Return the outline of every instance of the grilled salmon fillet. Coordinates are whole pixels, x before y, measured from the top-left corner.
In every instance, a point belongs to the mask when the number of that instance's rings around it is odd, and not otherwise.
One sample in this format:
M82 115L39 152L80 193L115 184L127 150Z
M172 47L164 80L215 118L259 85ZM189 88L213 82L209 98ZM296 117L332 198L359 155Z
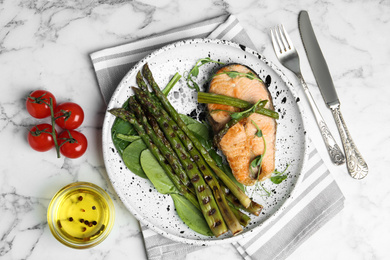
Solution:
M226 157L229 164L236 179L241 183L248 186L254 185L257 180L261 181L269 178L275 168L275 149L276 131L277 125L275 119L260 114L254 113L231 127L221 139L218 145L221 150ZM249 102L253 104L260 100L269 100L264 108L273 109L272 98L267 88L263 82L245 77L238 76L233 78L226 74L220 74L227 71L236 71L242 73L252 73L256 75L253 71L244 65L236 64L231 64L220 69L210 83L209 92L238 98ZM208 104L208 109L210 113L210 121L213 127L214 132L217 133L225 124L231 120L230 113L225 111L239 112L239 109L230 106L215 104ZM258 156L263 154L265 148L265 153L262 162L260 176L258 176L258 168L252 169L250 166L251 162ZM257 129L254 123L261 129L265 140L265 145L261 137L256 136Z

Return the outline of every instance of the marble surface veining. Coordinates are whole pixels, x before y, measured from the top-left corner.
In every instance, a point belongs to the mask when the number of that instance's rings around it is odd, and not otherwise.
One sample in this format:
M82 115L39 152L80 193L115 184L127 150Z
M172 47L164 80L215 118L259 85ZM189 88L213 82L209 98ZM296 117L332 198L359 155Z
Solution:
M68 259L70 253L73 259L145 259L142 237L137 222L119 200L109 182L103 163L101 144L101 130L105 109L105 105L99 91L88 54L99 49L132 41L154 33L227 13L235 14L250 36L260 53L279 66L272 49L269 37L269 28L281 23L285 26L300 54L303 74L327 123L341 145L331 113L326 107L317 88L301 43L297 26L297 16L300 10L307 10L331 72L341 103L341 110L353 139L369 166L369 176L358 182L349 176L345 166L337 167L331 164L309 108L305 102L309 134L346 197L344 210L300 246L288 259L388 259L390 255L387 244L390 231L390 197L387 168L390 164L390 111L389 62L390 0L362 1L334 1L279 1L219 0L183 1L173 0L115 1L58 1L2 0L0 4L0 242L0 259ZM90 181L106 189L113 199L116 209L116 221L112 232L102 244L88 250L75 250L65 247L54 239L47 224L46 213L50 199L58 189L73 181ZM25 99L30 91L43 88L51 91L56 97L58 102L72 101L82 105L86 118L80 129L88 138L89 146L85 155L78 159L57 158L54 150L43 153L33 152L26 140L28 129L38 123L47 122L47 118L39 120L30 117L25 108ZM188 255L186 259L241 259L234 248L226 245L207 248ZM290 72L285 72L295 86L299 85L297 80Z

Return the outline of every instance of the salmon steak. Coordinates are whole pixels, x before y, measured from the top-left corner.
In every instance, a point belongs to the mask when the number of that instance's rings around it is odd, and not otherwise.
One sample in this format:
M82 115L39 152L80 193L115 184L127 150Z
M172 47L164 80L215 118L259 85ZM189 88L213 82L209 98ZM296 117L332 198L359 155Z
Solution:
M256 113L254 113L231 126L219 141L218 146L225 156L229 164L233 174L237 181L247 186L252 186L258 181L262 181L270 177L275 168L275 151L276 131L277 125L276 120L270 117ZM265 84L261 81L243 76L238 76L232 77L228 75L229 71L244 73L242 75L249 73L257 77L253 71L244 65L236 64L232 64L223 67L218 70L210 83L209 92L222 95L238 98L254 104L260 100L268 100L264 108L274 110L271 94ZM231 119L230 113L240 111L240 109L231 106L216 104L208 104L208 109L210 116L210 120L214 133L217 134ZM256 167L251 167L252 161L261 155L263 156L261 165ZM262 132L263 137L257 137L258 127Z

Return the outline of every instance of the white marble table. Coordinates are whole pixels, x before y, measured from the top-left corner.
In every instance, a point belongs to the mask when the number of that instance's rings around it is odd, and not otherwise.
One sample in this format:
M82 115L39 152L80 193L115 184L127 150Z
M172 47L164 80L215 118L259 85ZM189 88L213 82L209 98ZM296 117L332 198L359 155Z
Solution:
M390 164L390 95L389 58L390 4L389 0L379 1L284 1L283 5L275 1L189 1L149 0L129 2L119 1L101 1L62 2L48 1L0 0L0 185L0 259L68 259L69 253L75 259L146 259L138 223L117 197L107 177L102 156L101 129L106 106L99 91L88 54L99 49L131 41L154 33L227 13L235 14L247 31L257 48L268 59L278 64L270 43L268 28L280 23L284 24L301 55L303 72L321 111L332 131L338 134L330 111L326 107L317 88L302 46L297 28L297 15L301 9L308 10L330 69L341 101L343 114L355 142L370 167L369 177L358 182L348 175L345 165L337 167L331 164L314 121L306 104L308 119L308 131L313 141L346 197L344 210L300 246L288 259L388 259L390 255L386 235L390 235L390 197L387 168ZM87 250L76 250L65 247L54 239L47 224L46 211L51 198L59 188L76 181L90 181L108 190L116 206L116 222L112 232L102 244ZM88 137L89 147L84 157L73 160L63 158L57 159L54 151L39 153L31 150L26 140L28 128L37 123L47 121L32 119L25 110L25 98L30 91L41 88L54 92L59 102L73 101L83 106L86 117L80 130ZM241 259L234 249L226 245L208 248L188 255L186 259L204 259L208 258ZM285 72L296 87L298 82L291 73Z

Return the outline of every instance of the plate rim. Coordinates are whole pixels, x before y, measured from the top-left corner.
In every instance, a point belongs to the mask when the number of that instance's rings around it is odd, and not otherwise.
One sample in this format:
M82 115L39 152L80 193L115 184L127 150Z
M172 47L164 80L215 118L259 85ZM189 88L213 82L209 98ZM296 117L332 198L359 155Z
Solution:
M247 232L239 234L235 236L212 240L204 239L195 239L179 237L174 234L165 231L146 220L132 207L124 202L125 200L119 190L113 183L111 179L111 175L106 162L108 161L106 149L103 147L109 147L105 143L107 136L111 131L106 131L106 127L109 130L112 125L108 125L108 119L111 115L108 110L114 102L113 98L123 85L132 73L139 71L142 66L149 60L158 55L177 46L187 45L200 43L201 44L218 44L227 46L237 48L252 55L257 55L257 58L276 73L286 85L294 98L296 99L299 97L292 84L282 70L281 70L272 62L267 59L257 51L246 46L228 40L203 38L192 38L190 39L184 39L167 44L153 51L140 60L126 73L117 86L111 97L106 109L102 130L102 143L103 157L107 174L111 184L119 198L129 212L141 223L157 233L165 237L178 242L182 242L187 244L204 246L205 245L217 245L235 242L238 240L251 235L258 230L258 229L271 222L280 214L284 211L286 204L293 198L298 186L301 184L303 177L302 175L308 158L307 149L308 151L308 135L304 133L303 157L301 166L297 179L288 196L281 204L278 209L264 221ZM299 111L301 116L303 130L306 129L305 114L302 106L300 102L296 102Z

